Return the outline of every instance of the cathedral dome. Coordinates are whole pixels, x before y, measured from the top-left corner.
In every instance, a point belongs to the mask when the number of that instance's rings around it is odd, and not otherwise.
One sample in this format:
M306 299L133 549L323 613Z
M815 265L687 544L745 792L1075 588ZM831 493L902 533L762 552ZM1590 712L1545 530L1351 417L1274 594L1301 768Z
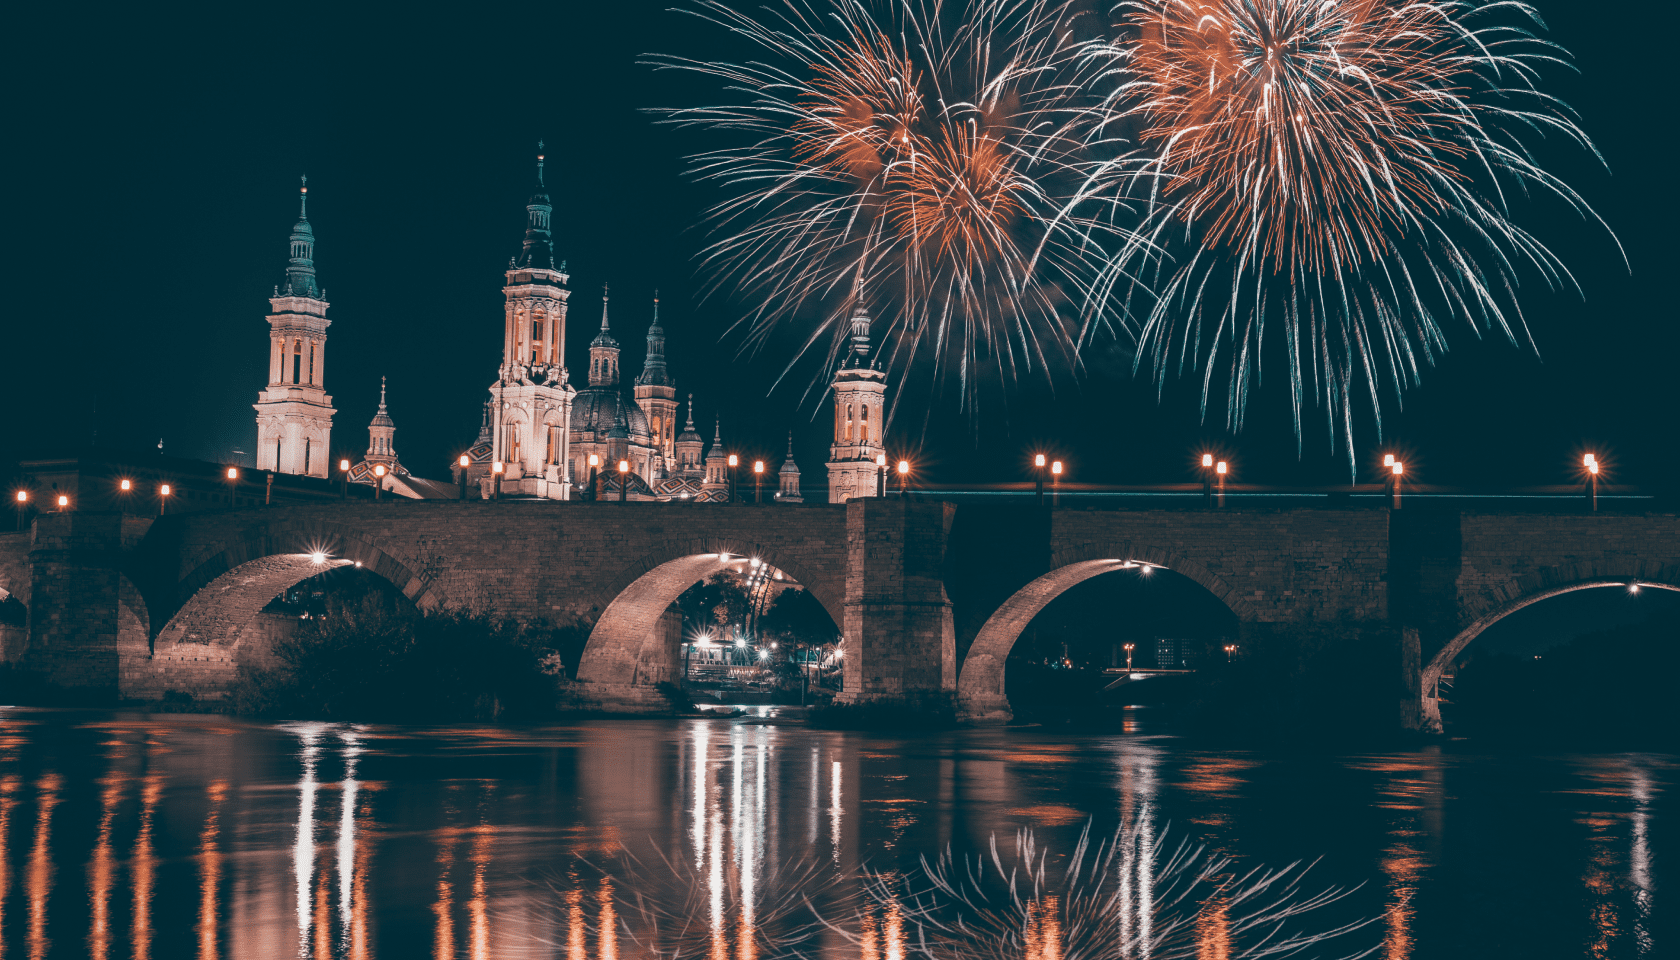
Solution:
M577 393L572 404L570 429L575 434L591 432L604 439L614 425L622 408L631 437L648 437L650 432L646 417L641 407L626 397L615 387L595 387L581 390Z

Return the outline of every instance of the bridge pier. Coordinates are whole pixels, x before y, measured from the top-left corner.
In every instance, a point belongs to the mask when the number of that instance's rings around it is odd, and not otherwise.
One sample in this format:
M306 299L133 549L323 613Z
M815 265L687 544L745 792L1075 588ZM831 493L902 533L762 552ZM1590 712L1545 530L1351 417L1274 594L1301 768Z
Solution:
M153 522L149 519L114 513L43 514L36 519L28 549L28 623L23 643L9 645L6 655L10 664L50 690L49 697L94 703L117 700L121 659L146 654L149 628L144 600L125 572L126 553L143 539Z
M844 689L835 701L845 704L888 704L918 708L947 708L956 689L955 635L951 604L944 587L945 550L956 506L948 502L886 497L853 499L847 503L847 571L842 633Z

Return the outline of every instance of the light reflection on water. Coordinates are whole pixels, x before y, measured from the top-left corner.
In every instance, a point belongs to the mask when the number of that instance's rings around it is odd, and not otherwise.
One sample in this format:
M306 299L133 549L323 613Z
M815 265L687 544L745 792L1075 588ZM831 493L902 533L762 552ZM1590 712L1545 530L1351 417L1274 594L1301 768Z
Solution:
M790 863L812 863L814 876L851 876L863 865L907 873L946 844L974 852L1032 826L1057 857L1067 854L1087 817L1098 832L1133 823L1117 861L1120 918L1130 957L1148 958L1159 909L1156 872L1186 836L1249 865L1326 857L1320 884L1366 885L1346 906L1378 919L1368 938L1389 959L1488 955L1485 944L1524 944L1524 956L1661 956L1659 821L1676 774L1675 758L1657 755L1507 759L1492 764L1435 750L1317 760L1189 749L1150 736L1062 737L1035 731L979 731L897 740L721 720L599 723L530 730L488 728L406 729L320 724L260 726L221 719L0 713L0 957L174 958L544 958L630 960L682 941L713 960L769 960L792 929L812 917L780 899ZM892 899L847 916L848 932L814 932L821 957L908 960L914 918ZM672 860L691 887L670 909L694 925L643 943L631 902L646 890L607 867L627 848L647 871ZM1539 905L1533 930L1478 931L1489 919L1461 903L1491 875L1516 886L1510 896ZM1195 957L1228 960L1245 946L1226 898L1191 905ZM1019 944L1022 960L1064 960L1061 906L1050 896L1029 903ZM1491 852L1484 837L1454 847L1454 831L1497 832L1513 804L1522 804L1524 833ZM1511 851L1538 850L1532 863L1506 863Z

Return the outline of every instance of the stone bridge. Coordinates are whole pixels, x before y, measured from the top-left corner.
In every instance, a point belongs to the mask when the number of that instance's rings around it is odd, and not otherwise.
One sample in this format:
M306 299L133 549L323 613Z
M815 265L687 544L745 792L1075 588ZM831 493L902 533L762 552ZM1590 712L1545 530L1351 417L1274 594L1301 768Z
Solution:
M1345 701L1411 728L1439 728L1432 692L1442 669L1486 627L1517 608L1569 590L1634 582L1680 590L1680 519L1673 514L1476 512L1437 506L1403 510L1294 508L1042 509L890 498L831 505L407 501L286 506L149 519L103 512L42 515L29 533L0 535L0 658L87 698L154 697L174 688L214 697L230 682L262 606L326 564L358 564L391 582L421 608L471 607L522 618L582 624L590 633L575 674L581 699L604 710L642 712L666 709L656 685L680 678L676 636L659 621L683 589L724 566L724 556L758 556L802 583L842 628L846 701L950 701L970 720L1007 719L1004 662L1024 627L1051 600L1079 582L1132 563L1167 567L1204 587L1235 614L1245 655L1273 662L1280 677L1308 675L1312 663L1328 656L1356 666L1339 677Z

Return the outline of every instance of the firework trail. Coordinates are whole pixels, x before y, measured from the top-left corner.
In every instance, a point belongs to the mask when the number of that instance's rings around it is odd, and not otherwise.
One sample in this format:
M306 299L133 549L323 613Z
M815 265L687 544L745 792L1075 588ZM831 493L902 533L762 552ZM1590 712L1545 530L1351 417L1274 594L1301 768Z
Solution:
M846 343L847 318L855 304L886 321L887 366L931 370L936 388L955 377L965 403L974 400L982 377L1003 380L1075 366L1078 340L1086 327L1119 322L1094 286L1130 269L1114 256L1133 235L1119 223L1126 200L1116 191L1085 195L1090 159L1119 152L1100 127L1107 106L1092 90L1105 63L1084 48L1102 22L1092 19L1082 40L1070 6L1033 0L984 0L953 6L915 0L788 0L750 14L705 1L693 12L750 44L763 59L739 64L654 56L646 62L721 81L735 104L660 111L671 124L722 131L734 142L751 142L690 156L690 173L723 188L730 197L709 212L716 239L705 251L714 291L725 288L758 305L743 321L754 349L781 323L821 313L795 359L824 350L830 367Z
M1597 155L1569 108L1535 86L1543 64L1566 64L1567 53L1529 31L1544 26L1531 6L1513 2L1366 0L1127 0L1116 7L1116 39L1091 49L1125 79L1110 95L1111 124L1136 124L1141 153L1109 163L1095 177L1148 200L1139 230L1161 246L1147 249L1149 285L1129 288L1143 322L1131 331L1158 381L1199 368L1204 416L1220 370L1227 371L1228 427L1241 429L1249 388L1258 382L1266 323L1280 325L1288 363L1298 444L1307 392L1326 410L1331 441L1353 462L1352 407L1358 393L1367 394L1380 428L1385 394L1394 401L1447 346L1444 328L1451 320L1533 346L1515 295L1519 270L1532 268L1552 287L1575 285L1563 264L1540 241L1510 220L1512 198L1546 192L1602 226L1580 195L1538 165L1521 136L1555 134ZM1140 268L1120 257L1115 276Z

